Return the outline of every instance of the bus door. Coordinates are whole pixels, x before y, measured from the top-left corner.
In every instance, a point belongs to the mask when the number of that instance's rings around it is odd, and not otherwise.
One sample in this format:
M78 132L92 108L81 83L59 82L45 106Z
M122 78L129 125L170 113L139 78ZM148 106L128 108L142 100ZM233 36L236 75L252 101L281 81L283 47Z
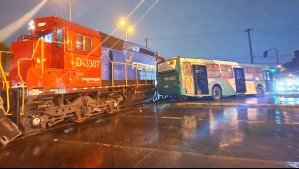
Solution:
M195 94L199 95L208 94L209 94L208 81L207 75L207 71L206 66L200 65L193 65L193 72L195 84Z
M267 93L268 92L272 92L273 90L273 78L271 74L268 70L264 70L264 76L266 88Z
M246 88L245 77L244 68L234 68L235 81L236 85L236 93L246 93Z

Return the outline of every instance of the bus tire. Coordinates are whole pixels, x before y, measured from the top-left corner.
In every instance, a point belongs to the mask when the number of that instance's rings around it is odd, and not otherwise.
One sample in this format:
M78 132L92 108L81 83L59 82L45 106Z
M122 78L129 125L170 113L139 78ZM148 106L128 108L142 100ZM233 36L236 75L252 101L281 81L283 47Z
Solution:
M214 86L212 89L212 99L216 101L216 100L220 100L222 96L222 91L220 87L218 86Z
M264 92L263 88L259 86L258 88L257 86L257 96L259 97L263 97L264 96Z

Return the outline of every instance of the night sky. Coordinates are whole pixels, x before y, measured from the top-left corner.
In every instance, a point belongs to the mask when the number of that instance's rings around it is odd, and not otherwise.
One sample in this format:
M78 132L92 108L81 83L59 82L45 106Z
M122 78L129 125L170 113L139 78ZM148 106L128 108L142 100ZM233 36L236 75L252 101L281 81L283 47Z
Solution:
M263 57L263 51L273 48L277 49L281 63L290 62L294 57L294 51L299 49L299 0L72 0L72 21L82 25L108 33L120 38L124 38L125 30L122 28L117 29L120 18L124 18L129 17L128 22L134 26L134 32L128 35L128 40L145 46L145 39L148 38L148 47L158 52L163 56L167 58L178 56L182 56L196 58L213 59L235 61L246 63L250 63L250 54L248 38L248 34L245 30L250 29L251 39L254 58L254 63L260 64L264 64L272 66L276 64L276 54L274 50L270 51L267 58ZM69 19L69 4L70 0L49 0L45 1L37 0L0 0L0 40L9 46L11 42L15 40L22 34L28 34L27 23L35 17L56 16ZM36 9L32 11L36 6L41 9ZM12 23L16 23L13 26L9 27Z

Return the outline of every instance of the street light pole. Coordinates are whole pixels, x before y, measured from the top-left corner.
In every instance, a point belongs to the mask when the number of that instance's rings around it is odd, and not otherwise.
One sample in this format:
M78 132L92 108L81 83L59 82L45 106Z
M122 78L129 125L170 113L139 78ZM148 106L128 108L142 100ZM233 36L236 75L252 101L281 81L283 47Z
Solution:
M72 0L69 0L70 9L69 13L70 21L72 21Z
M264 55L262 56L267 57L268 53L268 51L274 50L276 53L277 66L281 65L280 64L279 61L279 57L278 52L276 48L273 48L269 49L265 51L264 50Z
M125 39L127 42L128 38L128 30L127 23L125 27L126 35Z
M128 38L128 33L132 31L133 29L132 28L128 26L128 24L126 20L122 19L120 22L120 25L123 26L124 26L125 30L125 39L127 42Z

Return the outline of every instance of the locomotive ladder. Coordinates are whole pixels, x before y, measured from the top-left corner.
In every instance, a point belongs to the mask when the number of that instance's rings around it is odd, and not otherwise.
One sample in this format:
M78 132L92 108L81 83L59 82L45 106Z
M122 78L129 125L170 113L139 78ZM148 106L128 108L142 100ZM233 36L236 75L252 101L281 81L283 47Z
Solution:
M0 143L4 146L5 146L11 141L17 137L22 134L17 125L14 123L8 118L7 117L8 115L12 115L10 112L10 107L9 88L9 83L6 78L7 74L5 73L3 68L2 59L3 53L10 54L11 52L4 51L0 51L0 73L2 85L3 85L1 89L0 87L0 108L3 113L4 114L0 113ZM4 101L2 97L3 92L5 96L6 94L6 100ZM4 105L6 101L6 107L5 109ZM4 91L4 92L2 91L3 89Z

